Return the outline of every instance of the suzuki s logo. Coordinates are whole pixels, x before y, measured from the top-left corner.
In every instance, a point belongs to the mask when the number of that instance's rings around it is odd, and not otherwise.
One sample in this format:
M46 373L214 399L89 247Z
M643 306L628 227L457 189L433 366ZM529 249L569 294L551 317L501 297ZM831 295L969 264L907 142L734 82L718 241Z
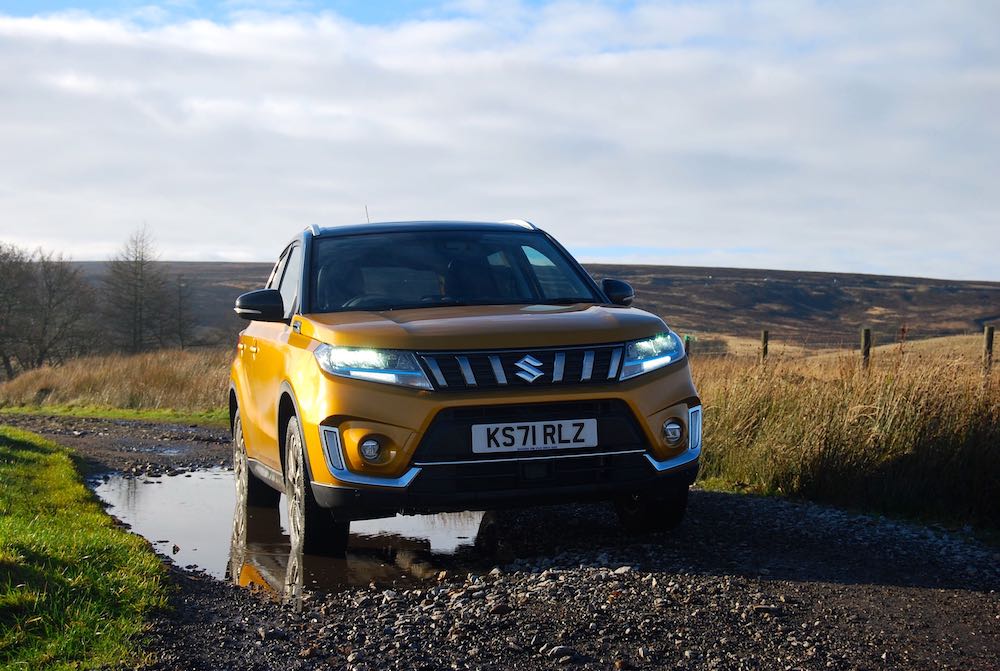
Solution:
M527 355L519 360L515 365L519 370L516 375L527 382L532 383L544 374L540 367L544 364L531 355Z

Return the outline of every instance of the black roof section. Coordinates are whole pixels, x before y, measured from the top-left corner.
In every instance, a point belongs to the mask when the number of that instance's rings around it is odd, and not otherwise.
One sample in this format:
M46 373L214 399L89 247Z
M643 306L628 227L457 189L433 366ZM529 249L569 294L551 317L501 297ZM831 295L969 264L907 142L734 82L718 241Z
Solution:
M369 234L408 231L449 231L472 230L513 231L534 231L538 229L529 222L521 220L511 220L499 222L445 221L412 221L368 223L327 227L311 226L307 229L315 237L332 237L344 235Z

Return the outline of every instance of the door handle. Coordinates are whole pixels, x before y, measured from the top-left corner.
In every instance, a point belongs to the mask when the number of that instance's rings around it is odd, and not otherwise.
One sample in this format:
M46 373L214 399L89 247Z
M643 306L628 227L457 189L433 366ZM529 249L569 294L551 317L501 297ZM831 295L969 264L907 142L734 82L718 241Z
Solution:
M252 344L249 348L250 353L255 355L258 351L258 347L256 344Z

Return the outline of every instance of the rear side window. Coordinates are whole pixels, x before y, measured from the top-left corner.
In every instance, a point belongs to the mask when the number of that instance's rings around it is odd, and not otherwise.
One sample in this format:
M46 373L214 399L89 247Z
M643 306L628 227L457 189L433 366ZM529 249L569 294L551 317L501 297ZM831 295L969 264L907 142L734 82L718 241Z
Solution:
M302 256L301 249L297 244L290 251L284 266L282 277L278 288L281 294L285 312L285 318L290 319L295 310L302 267Z

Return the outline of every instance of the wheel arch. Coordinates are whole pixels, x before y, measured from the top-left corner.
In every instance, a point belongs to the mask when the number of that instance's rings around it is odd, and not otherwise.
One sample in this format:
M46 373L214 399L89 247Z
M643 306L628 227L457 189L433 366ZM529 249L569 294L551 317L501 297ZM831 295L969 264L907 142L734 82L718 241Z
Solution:
M229 403L229 423L231 434L233 434L235 427L235 418L239 408L239 402L235 384L231 381L229 385L228 397Z
M286 442L287 424L292 417L297 417L299 421L300 431L303 431L302 440L305 441L305 437L302 422L302 416L296 396L289 383L285 381L280 385L279 400L277 407L277 434L281 467L283 473L285 472L286 462ZM305 461L308 478L312 481L312 471L307 449L304 444L305 454Z

